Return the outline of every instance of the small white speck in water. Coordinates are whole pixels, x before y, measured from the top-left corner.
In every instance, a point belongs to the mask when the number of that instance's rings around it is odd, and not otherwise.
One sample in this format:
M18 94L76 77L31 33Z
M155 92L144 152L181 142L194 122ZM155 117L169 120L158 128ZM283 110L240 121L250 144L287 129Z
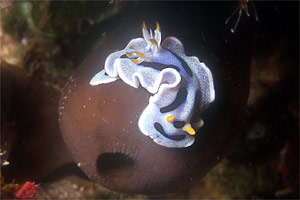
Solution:
M109 124L108 120L104 117L101 119L105 122L103 123Z
M89 97L88 99L90 102L91 98L91 97Z
M1 164L4 166L9 165L9 162L7 160L3 162L5 163Z
M67 99L67 96L62 97L65 99Z
M27 45L28 43L28 42L26 38L22 38L21 43L23 45Z
M86 105L83 105L84 110L86 107Z
M104 99L103 103L105 104L106 102Z
M6 154L6 151L4 149L3 153L1 149L0 150L0 156L2 156Z
M83 186L79 188L80 193L81 192L84 191L84 187Z
M75 184L74 184L71 186L75 189L78 189L78 186Z

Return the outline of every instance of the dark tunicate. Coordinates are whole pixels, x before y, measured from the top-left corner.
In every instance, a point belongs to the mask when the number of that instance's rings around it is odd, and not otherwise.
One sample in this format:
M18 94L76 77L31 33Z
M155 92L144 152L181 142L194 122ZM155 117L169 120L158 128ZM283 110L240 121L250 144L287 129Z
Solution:
M197 179L201 178L224 157L238 132L244 107L246 103L249 90L251 32L247 26L240 24L239 33L233 35L225 30L223 17L225 16L222 6L211 6L216 12L208 13L201 3L177 2L173 4L162 3L160 7L152 7L143 3L133 9L129 9L118 21L119 25L114 27L114 31L108 35L107 43L104 44L87 59L77 70L64 88L60 104L64 106L60 120L61 129L66 143L76 162L80 163L81 169L92 179L111 189L124 192L153 194L174 192L192 185ZM136 89L119 80L108 84L104 84L94 87L89 84L90 80L99 70L99 66L103 66L107 55L121 48L133 38L140 37L140 25L142 20L153 22L158 19L166 36L175 36L181 39L187 51L186 55L195 55L211 69L214 78L216 99L209 109L201 113L205 123L196 136L195 144L187 148L168 148L157 144L140 132L138 125L139 117L147 105L150 94L141 88ZM199 15L206 17L210 21L200 20ZM205 34L205 40L200 36ZM186 9L190 12L182 12ZM67 99L62 98L67 95Z

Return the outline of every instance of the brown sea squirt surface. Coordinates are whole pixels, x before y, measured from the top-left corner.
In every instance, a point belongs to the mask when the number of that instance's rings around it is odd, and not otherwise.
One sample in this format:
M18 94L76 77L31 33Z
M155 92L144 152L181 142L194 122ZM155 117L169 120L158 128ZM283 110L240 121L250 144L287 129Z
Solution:
M139 131L138 122L140 115L147 105L150 94L142 88L135 89L120 80L107 84L92 86L89 83L92 77L103 68L106 57L117 49L122 49L132 38L141 37L140 21L135 20L136 23L127 23L128 19L120 22L120 27L116 27L115 32L111 33L106 43L85 60L77 69L64 88L59 107L59 117L61 129L64 139L75 160L83 171L92 179L111 189L123 192L153 194L174 192L193 184L195 180L201 178L224 157L228 149L232 144L241 122L243 109L246 103L249 89L249 83L250 55L248 50L250 43L249 32L244 26L244 32L234 36L229 32L223 35L209 26L208 31L215 31L215 35L207 35L207 48L202 49L191 55L206 57L205 63L211 70L214 77L216 96L215 102L202 114L205 124L196 135L196 142L189 148L169 148L158 145ZM186 38L183 44L187 51L186 41L193 48L193 44L200 46L200 39L192 41L199 32L200 28L194 28L192 32L180 32L179 30L189 29L189 25L180 28L171 26L164 27L168 22L167 18L160 21L163 35L162 40L167 36L176 36L180 39ZM219 43L218 48L208 42L213 38L215 43ZM169 32L177 30L175 34L171 35L163 31ZM223 42L225 36L227 41Z

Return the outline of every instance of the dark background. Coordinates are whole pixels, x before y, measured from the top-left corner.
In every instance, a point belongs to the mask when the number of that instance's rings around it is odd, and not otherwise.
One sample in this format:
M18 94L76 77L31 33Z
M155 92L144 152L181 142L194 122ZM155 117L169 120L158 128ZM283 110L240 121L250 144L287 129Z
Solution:
M163 198L255 198L299 198L299 1L251 1L247 4L250 14L249 18L244 11L235 33L231 33L230 29L235 25L238 14L234 15L227 25L226 20L240 4L236 1L232 2L210 2L206 1L192 2L124 2L72 1L20 2L16 1L11 4L4 5L1 11L1 24L4 35L1 39L1 46L4 50L9 49L11 53L1 54L1 65L6 62L16 65L28 73L30 77L43 83L59 92L75 69L91 52L100 47L106 39L117 27L139 22L146 21L148 27L155 27L154 21L158 21L161 25L163 37L172 35L180 39L186 48L187 55L194 55L207 60L210 67L210 60L215 59L215 54L221 55L224 50L220 44L224 39L230 38L241 46L245 45L246 49L231 49L231 58L247 55L251 63L250 90L248 101L240 133L226 158L219 164L202 180L190 189L184 191L179 194L163 196ZM76 170L76 166L72 166L73 173L59 173L54 171L58 178L44 183L38 191L39 197L47 197L60 198L62 194L57 188L62 188L69 198L151 198L147 196L132 196L110 192L97 185L77 176L82 174ZM13 146L8 161L15 159L18 145ZM21 135L18 139L12 138L7 140L21 140L23 133L16 122L17 135ZM1 87L1 100L9 93ZM5 171L8 166L3 166L1 176L5 178ZM259 20L255 21L254 4ZM93 193L87 193L87 188L92 188ZM68 187L69 183L77 185L73 188ZM22 173L22 167L18 167L18 173ZM3 108L1 104L1 113L3 119ZM221 73L212 69L215 74ZM86 188L81 191L79 186ZM4 130L1 124L2 136ZM5 183L1 181L2 189ZM70 178L70 174L77 175ZM35 151L34 144L31 150ZM199 31L204 34L198 35ZM124 41L124 45L129 41Z

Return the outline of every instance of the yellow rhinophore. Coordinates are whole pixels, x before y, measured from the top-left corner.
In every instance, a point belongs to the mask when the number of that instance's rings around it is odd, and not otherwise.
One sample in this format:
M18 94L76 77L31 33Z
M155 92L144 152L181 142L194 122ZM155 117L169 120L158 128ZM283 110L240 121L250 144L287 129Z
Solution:
M171 123L175 121L175 116L168 116L166 119L167 121Z
M190 126L187 126L185 131L189 133L187 134L193 135L197 134L196 133L194 129Z
M159 32L160 30L160 26L158 22L156 22L156 28Z
M135 49L135 47L133 46L128 47L131 49Z
M143 29L147 29L145 21L143 21L142 26Z
M158 44L156 40L152 38L150 39L149 39L153 45L159 46L158 45Z

